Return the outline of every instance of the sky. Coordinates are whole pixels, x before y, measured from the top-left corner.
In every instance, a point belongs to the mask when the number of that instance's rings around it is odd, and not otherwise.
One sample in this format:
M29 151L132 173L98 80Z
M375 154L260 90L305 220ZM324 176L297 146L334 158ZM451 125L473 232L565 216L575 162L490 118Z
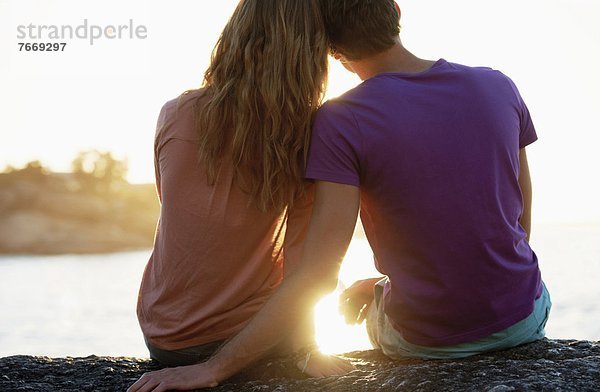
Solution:
M162 104L188 89L200 87L213 45L238 1L173 0L169 1L113 0L0 0L0 169L6 165L20 166L31 160L40 160L55 171L68 170L71 160L80 150L95 149L113 152L118 158L127 159L130 167L129 179L134 182L153 182L152 151L156 119ZM527 149L534 186L534 220L542 222L567 222L600 221L600 121L600 74L597 70L600 59L600 0L507 0L503 1L457 0L452 1L398 0L402 13L402 40L406 47L420 57L495 68L509 75L516 83L530 110L540 139ZM17 39L18 27L32 25L80 26L86 24L101 27L127 25L146 28L146 37L131 37L127 28L120 38L95 40L92 46L88 38L44 40L48 42L67 42L63 52L19 52L19 42L45 42L34 38ZM358 79L334 63L331 69L328 97L334 97L359 83Z

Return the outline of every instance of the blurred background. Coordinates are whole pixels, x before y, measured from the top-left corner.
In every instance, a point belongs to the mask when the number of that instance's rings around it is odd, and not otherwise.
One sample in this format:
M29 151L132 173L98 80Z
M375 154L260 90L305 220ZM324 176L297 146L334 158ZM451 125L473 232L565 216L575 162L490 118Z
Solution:
M212 49L237 0L202 1L184 0L163 1L0 0L0 297L0 356L19 354L59 356L106 355L147 356L135 315L135 302L141 274L150 252L158 213L158 203L154 189L153 142L156 118L163 103L188 89L199 87ZM596 71L600 60L600 0L556 0L456 1L398 0L402 13L402 40L408 48L421 57L495 68L512 77L529 107L540 139L527 150L534 184L534 217L532 244L540 260L543 276L553 296L554 308L547 330L550 338L600 339L600 285L600 155L597 151L600 140L600 74ZM68 40L64 52L19 52L18 25L80 25L87 19L89 23L103 26L133 23L147 27L147 38L98 40L91 46L87 40ZM316 307L318 336L323 350L331 353L368 348L363 327L346 327L336 312L336 296L328 296ZM376 275L368 243L358 229L340 276L340 289L361 278ZM334 97L361 82L332 61L328 97Z

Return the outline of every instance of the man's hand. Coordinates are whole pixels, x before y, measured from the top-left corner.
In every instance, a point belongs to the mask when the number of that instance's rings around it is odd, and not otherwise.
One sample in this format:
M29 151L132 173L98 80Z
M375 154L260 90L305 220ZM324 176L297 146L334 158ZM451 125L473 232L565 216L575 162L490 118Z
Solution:
M204 362L200 364L180 367L170 368L152 372L146 373L135 383L126 392L161 392L171 390L190 390L217 386L218 382L214 377L214 372L207 368Z
M344 317L347 324L360 324L366 318L368 310L374 298L374 293L373 289L375 285L381 278L372 278L364 280L359 280L347 289L343 291L339 298L339 306L340 312Z

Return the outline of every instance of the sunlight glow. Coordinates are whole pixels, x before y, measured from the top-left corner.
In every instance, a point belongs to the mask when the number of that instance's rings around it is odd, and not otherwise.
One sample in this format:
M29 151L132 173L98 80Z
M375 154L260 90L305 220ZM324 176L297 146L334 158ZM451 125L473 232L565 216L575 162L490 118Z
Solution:
M338 310L338 297L341 292L357 280L380 276L373 264L372 252L366 239L355 236L350 245L340 271L338 287L335 292L321 299L315 308L315 317L316 339L321 351L327 354L343 353L352 351L372 349L366 331L366 327L364 322L360 325L347 325Z
M338 296L341 292L337 291L325 297L316 305L315 310L316 340L321 352L328 354L336 354L360 350L370 350L372 348L367 335L365 322L359 325L349 325L344 322L344 318L338 311Z
M325 100L337 97L361 83L361 81L358 76L346 70L339 61L337 61L331 57L329 57L329 70L327 90L325 96Z

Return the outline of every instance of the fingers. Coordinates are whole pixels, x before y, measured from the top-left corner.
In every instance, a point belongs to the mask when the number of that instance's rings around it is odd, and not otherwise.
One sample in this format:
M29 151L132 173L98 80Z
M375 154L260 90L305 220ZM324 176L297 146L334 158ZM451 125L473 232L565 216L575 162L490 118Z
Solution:
M337 376L338 375L343 375L348 373L354 370L356 370L356 368L351 362L335 357L336 361Z
M334 356L332 356L330 360L331 367L328 370L328 375L334 375L339 376L344 375L356 369L350 362Z
M127 389L127 392L138 392L142 391L142 389L148 382L150 378L148 377L148 373L146 373L132 385Z
M322 375L323 377L328 376L339 376L347 374L351 371L355 370L354 366L351 364L334 357L334 360L330 362L328 367L321 370Z
M368 304L364 304L364 305L360 311L360 313L357 318L356 322L357 324L361 324L367 317L369 309L371 305L370 303Z
M161 385L160 372L149 372L151 373L146 373L135 383L126 391L129 392L160 392L168 390L165 385Z
M307 365L304 361L300 361L296 364L301 370L306 365L308 366L304 369L304 373L311 377L319 377L338 376L343 375L355 370L355 367L348 361L335 356L330 356L319 353L314 353L314 355L310 357L310 360Z
M366 318L368 313L368 309L374 298L374 294L373 287L380 278L373 278L355 282L355 283L339 295L339 309L347 324L361 324Z
M218 386L218 382L209 369L204 367L204 364L197 364L188 366L165 369L144 374L141 378L128 389L127 392L162 392L170 390L191 390L200 388L213 387Z
M364 301L357 298L348 298L344 303L340 304L340 312L344 317L346 324L359 324L363 321L366 316L366 309L369 305Z
M358 282L356 282L352 285L344 290L340 295L340 299L346 299L354 297L358 295L361 295L363 290L362 291L361 285L359 280Z

